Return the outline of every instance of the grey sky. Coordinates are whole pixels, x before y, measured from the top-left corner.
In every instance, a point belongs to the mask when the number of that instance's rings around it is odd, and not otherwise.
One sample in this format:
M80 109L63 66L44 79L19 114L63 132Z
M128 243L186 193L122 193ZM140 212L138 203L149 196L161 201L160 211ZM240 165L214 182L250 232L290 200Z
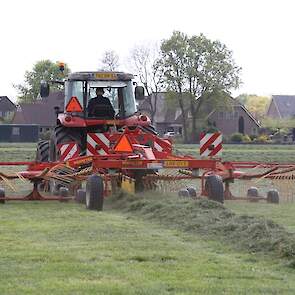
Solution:
M118 53L122 63L127 57L130 49L137 43L152 41L160 41L170 36L173 30L179 30L190 35L202 33L212 39L218 39L233 51L236 63L243 68L242 77L244 83L234 95L245 92L263 95L278 94L295 94L294 71L295 66L294 15L295 1L291 0L274 1L270 0L249 0L245 1L233 0L213 0L201 1L197 0L167 1L154 0L144 1L140 0L108 1L91 0L77 1L39 1L30 0L22 1L11 0L1 2L0 35L1 44L0 65L0 95L7 95L13 99L17 95L11 84L22 82L25 71L30 70L35 62L42 59L61 60L69 64L72 71L97 69L103 51L113 49Z

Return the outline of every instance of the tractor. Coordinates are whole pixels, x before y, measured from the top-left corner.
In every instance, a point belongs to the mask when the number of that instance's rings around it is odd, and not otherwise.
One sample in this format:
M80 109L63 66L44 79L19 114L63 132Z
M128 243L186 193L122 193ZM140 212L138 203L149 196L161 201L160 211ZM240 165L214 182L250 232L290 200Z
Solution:
M69 75L64 81L65 97L64 109L62 112L58 107L54 108L57 115L56 125L49 141L42 141L38 143L36 160L43 162L53 162L70 158L74 155L93 155L106 153L106 150L109 145L107 133L122 130L125 128L134 129L138 127L147 132L157 134L149 118L145 115L138 113L136 109L136 101L144 99L144 89L140 85L134 88L133 75L120 72L77 72ZM88 116L88 112L87 107L89 102L95 95L95 88L101 87L106 90L104 96L108 97L111 102L116 113L114 117L109 117L102 114L98 117ZM49 83L53 83L57 81L48 82L42 81L40 94L42 98L48 96L50 91ZM62 147L69 143L76 143L74 150L63 150ZM96 142L88 136L88 138L92 142L87 141L87 134L96 134L101 140ZM90 148L91 143L95 143Z

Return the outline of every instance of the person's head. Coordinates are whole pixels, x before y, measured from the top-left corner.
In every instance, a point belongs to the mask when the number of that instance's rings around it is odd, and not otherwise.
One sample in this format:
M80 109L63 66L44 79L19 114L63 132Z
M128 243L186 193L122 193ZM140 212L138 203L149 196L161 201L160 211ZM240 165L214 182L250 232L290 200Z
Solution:
M96 95L99 96L103 95L104 93L104 89L102 87L98 87L97 89L96 87Z

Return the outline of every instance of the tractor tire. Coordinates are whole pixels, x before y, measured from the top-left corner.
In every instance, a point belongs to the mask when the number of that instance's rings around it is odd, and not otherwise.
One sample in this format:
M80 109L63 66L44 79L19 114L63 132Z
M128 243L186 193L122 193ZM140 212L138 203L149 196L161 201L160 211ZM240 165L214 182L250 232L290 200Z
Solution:
M224 202L224 191L223 182L221 177L217 175L211 175L207 177L205 183L205 189L207 193L208 197L208 199L216 201L222 203Z
M104 190L103 178L97 175L92 175L88 177L86 184L86 208L90 210L94 210L101 211L103 210L103 206L104 198L103 194Z
M197 198L197 192L195 188L193 187L187 187L187 191L188 191L191 198Z
M79 203L85 204L86 202L86 191L82 189L79 189L76 191L75 200L78 204Z
M258 198L256 201L256 199L254 199L259 197L259 193L257 188L255 187L250 187L247 191L247 197L251 198L250 201L251 202L258 202Z
M0 198L5 198L5 192L4 188L0 188ZM0 200L0 204L5 204L5 200Z
M190 196L189 191L186 189L180 189L178 192L178 197L183 198L189 198Z
M247 197L257 197L259 196L258 189L255 187L250 187L247 191Z
M268 191L267 196L267 202L270 203L278 204L279 202L279 192L277 190L273 189L273 190Z
M56 126L50 138L49 143L49 158L50 162L54 162L59 160L60 159L60 155L58 150L57 147L59 144L71 142L76 142L81 150L82 140L82 136L81 131L76 128L68 128L62 125L57 125L59 126Z
M45 140L41 140L43 141L39 141L37 145L36 156L36 161L41 162L48 162L49 160L49 141Z

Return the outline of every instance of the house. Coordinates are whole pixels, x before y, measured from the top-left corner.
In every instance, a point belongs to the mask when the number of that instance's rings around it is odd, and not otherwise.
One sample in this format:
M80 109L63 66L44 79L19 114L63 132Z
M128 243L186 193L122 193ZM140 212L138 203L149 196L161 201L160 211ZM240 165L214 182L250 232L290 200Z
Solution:
M208 121L225 135L228 136L234 133L240 133L250 135L257 135L260 127L260 124L254 117L246 108L243 104L240 103L236 100L232 98L228 98L231 100L230 105L231 107L227 110L214 110L210 113L208 117Z
M272 95L270 104L266 115L272 118L282 119L293 118L295 117L295 95Z
M38 100L34 103L20 103L17 109L13 122L13 124L26 124L28 125L35 124L39 125L39 132L42 133L46 132L52 129L56 124L56 114L54 108L58 107L63 111L64 99L64 94L62 90L57 92L53 92L46 98Z
M156 110L153 122L154 126L158 132L162 135L168 131L173 131L177 133L182 133L182 124L180 121L179 117L181 113L180 109L175 106L176 105L171 105L167 102L165 98L166 92L158 92L157 95ZM138 108L141 113L145 114L152 119L151 108L151 102L155 107L155 94L152 94L151 98L147 97L139 104Z
M0 120L6 122L8 122L12 120L16 110L16 105L6 96L0 96Z
M233 98L229 97L229 107L222 110L211 108L213 107L206 107L208 115L205 119L225 135L228 136L234 133L239 132L243 134L253 135L257 135L260 125L258 121L253 116L246 108L246 107ZM173 104L169 103L165 97L165 92L157 93L157 100L156 111L153 123L158 132L162 135L166 132L173 131L176 133L182 133L182 113L176 102ZM139 106L139 110L143 113L150 115L151 113L149 100L148 102L147 97ZM192 117L188 108L185 113L189 123ZM155 100L153 96L151 100L153 104Z

